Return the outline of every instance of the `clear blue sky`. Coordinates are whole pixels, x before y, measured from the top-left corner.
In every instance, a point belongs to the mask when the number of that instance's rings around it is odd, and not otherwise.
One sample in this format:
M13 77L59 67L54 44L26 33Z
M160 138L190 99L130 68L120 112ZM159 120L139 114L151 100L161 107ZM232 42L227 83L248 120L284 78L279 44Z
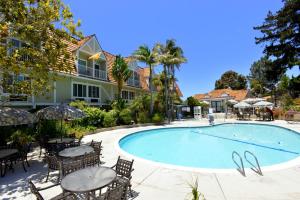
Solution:
M64 2L69 5L76 19L82 19L82 24L81 29L85 35L96 34L103 49L115 54L121 54L124 56L128 56L142 44L146 44L151 46L157 42L165 42L166 39L175 39L178 45L182 47L188 62L181 67L180 71L177 72L178 82L185 98L198 93L204 93L213 89L215 80L219 78L224 71L231 70L247 75L251 64L262 56L262 45L256 45L253 37L261 35L258 31L254 31L252 27L262 24L269 10L275 11L281 8L283 4L281 0L252 0L248 1L234 0L188 0L184 1L180 0L109 0L105 1L93 0L65 0Z

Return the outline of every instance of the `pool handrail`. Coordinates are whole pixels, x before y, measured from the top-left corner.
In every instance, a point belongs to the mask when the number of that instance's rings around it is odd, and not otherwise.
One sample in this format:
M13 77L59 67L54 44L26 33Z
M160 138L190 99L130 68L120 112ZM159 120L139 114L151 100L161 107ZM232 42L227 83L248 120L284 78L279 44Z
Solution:
M252 166L251 169L255 172L262 176L263 176L263 174L258 161L257 157L251 152L247 150L244 152L244 157L247 162ZM255 158L256 164L258 166L255 166L252 162L248 160L247 155L247 153L251 155Z
M238 152L234 151L232 153L232 159L233 161L237 166L238 167L237 170L238 171L244 176L246 176L243 162L242 158ZM235 155L237 155L239 157L241 165L238 164L235 159Z

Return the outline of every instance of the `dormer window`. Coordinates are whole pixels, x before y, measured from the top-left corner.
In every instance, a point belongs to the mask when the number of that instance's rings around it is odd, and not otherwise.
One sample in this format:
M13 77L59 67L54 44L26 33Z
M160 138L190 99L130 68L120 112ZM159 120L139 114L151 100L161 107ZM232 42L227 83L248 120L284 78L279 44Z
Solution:
M230 96L226 93L224 93L220 96L223 97L227 97Z

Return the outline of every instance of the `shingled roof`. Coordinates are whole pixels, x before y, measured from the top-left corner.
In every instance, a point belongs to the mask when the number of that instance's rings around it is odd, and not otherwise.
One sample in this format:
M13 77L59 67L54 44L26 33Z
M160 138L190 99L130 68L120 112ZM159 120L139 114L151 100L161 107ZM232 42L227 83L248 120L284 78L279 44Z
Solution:
M248 93L248 90L241 90L223 89L216 89L218 90L213 90L208 93L200 94L193 95L195 96L193 97L199 100L213 99L218 98L224 98L224 96L222 95L226 94L233 99L239 101L243 100L247 97Z

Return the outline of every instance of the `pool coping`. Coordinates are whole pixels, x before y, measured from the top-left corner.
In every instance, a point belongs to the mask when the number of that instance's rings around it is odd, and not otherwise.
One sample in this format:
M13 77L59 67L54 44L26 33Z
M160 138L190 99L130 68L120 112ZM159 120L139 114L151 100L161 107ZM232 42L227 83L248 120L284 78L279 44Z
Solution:
M182 166L163 163L145 159L134 155L127 152L121 148L119 144L120 140L130 135L135 134L139 132L150 130L162 129L173 128L206 127L210 127L210 125L202 125L197 124L193 125L189 125L185 126L183 125L177 126L171 125L165 126L167 127L161 126L148 128L141 130L132 130L122 136L118 136L114 144L115 148L119 154L132 159L139 161L143 163L152 165L157 167L161 167L169 169L185 171L193 172L208 173L219 173L232 174L237 172L237 169L223 169L205 168L201 168ZM291 168L300 165L300 155L298 157L285 162L268 166L261 167L261 172L269 172L281 170ZM262 122L258 123L257 121L255 122L248 121L246 122L224 122L215 124L215 125L232 124L251 124L264 125L273 126L281 128L292 131L300 135L300 131L296 130L279 125L270 124ZM247 173L253 170L250 168L245 168L245 173Z

